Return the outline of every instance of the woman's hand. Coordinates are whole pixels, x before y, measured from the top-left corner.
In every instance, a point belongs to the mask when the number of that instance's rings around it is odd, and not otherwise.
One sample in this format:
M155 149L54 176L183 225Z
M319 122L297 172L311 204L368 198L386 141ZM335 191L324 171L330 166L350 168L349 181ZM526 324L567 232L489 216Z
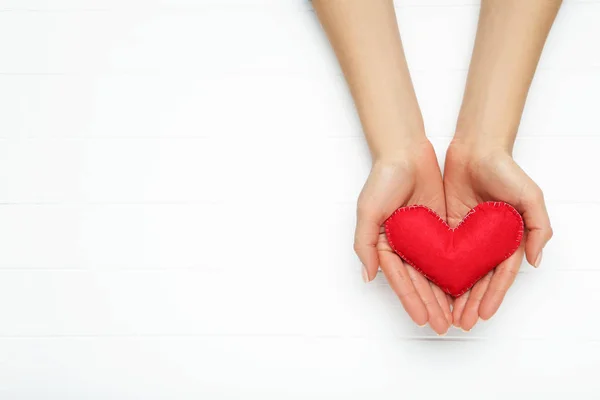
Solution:
M530 264L538 266L541 260L541 250L553 234L541 190L519 167L512 159L511 154L528 93L546 38L561 4L561 0L482 0L477 33L455 137L447 153L444 178L448 219L450 225L456 225L473 206L485 200L504 201L513 205L523 216L527 233L524 245L512 256L481 280L467 293L455 300L453 312L454 325L470 330L479 318L488 319L497 311L520 266L524 252Z
M538 268L542 258L542 249L552 236L552 231L542 191L524 171L515 163L510 154L510 150L499 147L478 147L455 139L448 149L445 166L444 181L448 223L453 227L457 225L471 208L484 201L504 201L514 206L523 215L526 231L523 244L515 253L473 286L471 290L455 300L453 311L454 325L468 331L475 325L479 318L486 320L492 317L499 307L507 291L514 281L525 253L529 263Z
M354 248L364 266L363 277L367 282L374 278L380 265L392 289L398 296L403 306L414 322L421 326L428 323L437 334L445 334L452 323L452 316L450 308L450 298L439 288L410 266L402 261L389 245L382 226L386 219L399 207L414 204L426 205L437 212L441 217L445 219L445 204L442 179L435 153L429 141L424 137L417 144L411 145L410 149L394 158L385 160L375 160L370 174L359 197L358 203L357 222Z

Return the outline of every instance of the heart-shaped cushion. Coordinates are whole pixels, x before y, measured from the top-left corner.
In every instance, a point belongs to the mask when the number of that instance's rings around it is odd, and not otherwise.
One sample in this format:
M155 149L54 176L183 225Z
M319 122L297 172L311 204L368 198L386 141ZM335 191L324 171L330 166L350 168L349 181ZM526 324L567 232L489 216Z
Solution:
M516 251L523 237L524 227L522 217L514 207L504 202L484 202L471 209L458 226L453 229L436 213L427 207L418 205L399 208L385 221L385 230L388 241L393 250L404 260L447 293L455 297L459 296L467 291L481 278Z

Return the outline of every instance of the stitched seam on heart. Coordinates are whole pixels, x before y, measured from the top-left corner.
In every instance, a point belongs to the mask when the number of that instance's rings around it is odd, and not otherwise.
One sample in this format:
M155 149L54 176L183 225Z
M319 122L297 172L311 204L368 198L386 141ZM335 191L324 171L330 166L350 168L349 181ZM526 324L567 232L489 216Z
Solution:
M513 249L506 253L503 259L499 263L503 262L513 254L518 248L524 235L524 223L521 215L512 205L502 202L495 202L489 201L479 204L470 210L455 228L451 228L437 213L427 206L419 205L412 205L400 208L394 211L390 217L385 221L385 233L391 248L405 261L420 273L439 287L445 292L455 297L458 297L470 290L472 286L485 276L489 271L476 278L463 291L456 295L451 294L448 287L440 285L437 280L432 278L425 273L410 260L401 252L395 248L394 244L389 239L390 235L388 222L396 213L418 208L423 209L436 217L445 224L450 231L454 231L459 227L472 215L478 210L487 206L498 207L507 207L515 217L519 224L519 229L516 236L515 245Z
M421 208L434 215L452 231L456 229L466 221L468 217L475 213L477 209L483 208L485 206L490 205L494 207L508 206L508 208L517 219L520 225L516 239L516 246L506 254L501 262L505 260L513 254L519 247L524 231L524 224L521 216L515 208L508 203L498 202L485 202L479 204L468 212L461 222L454 228L450 228L448 224L434 211L428 207L420 205L413 205L400 208L396 210L388 219L389 220L398 212L410 210L410 209ZM425 277L434 283L447 293L452 295L447 287L442 286L434 279L428 276L401 252L396 249L392 242L388 240L389 243L393 250L402 258ZM475 279L467 288L453 297L458 297L467 292L471 287L488 273L489 271ZM389 236L389 231L387 219L385 225L386 236Z

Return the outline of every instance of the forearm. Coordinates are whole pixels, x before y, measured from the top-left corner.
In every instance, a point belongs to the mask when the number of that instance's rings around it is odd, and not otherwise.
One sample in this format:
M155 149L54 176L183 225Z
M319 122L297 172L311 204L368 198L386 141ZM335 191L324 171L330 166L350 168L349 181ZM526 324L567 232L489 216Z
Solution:
M399 156L403 149L409 148L414 141L423 141L425 137L422 117L411 80L399 33L392 0L314 0L313 5L333 47L350 88L372 154L374 159L393 159Z
M511 152L518 128L529 88L535 72L546 38L560 6L561 0L482 0L478 29L464 96L457 126L455 138L464 143L498 147Z

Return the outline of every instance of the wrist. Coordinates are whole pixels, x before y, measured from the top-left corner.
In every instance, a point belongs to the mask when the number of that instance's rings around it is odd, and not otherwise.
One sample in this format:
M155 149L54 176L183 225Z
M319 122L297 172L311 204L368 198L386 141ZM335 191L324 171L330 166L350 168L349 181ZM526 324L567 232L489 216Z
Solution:
M460 165L467 169L476 169L485 164L493 164L500 159L512 158L512 144L508 145L505 143L487 140L481 140L481 138L459 135L455 135L448 148L446 156L446 164L454 166Z
M461 148L465 156L472 158L480 158L493 153L497 154L500 153L508 155L512 157L512 153L514 144L514 136L500 131L484 130L471 130L457 129L450 146Z
M505 113L503 117L489 110L480 110L476 112L470 112L461 110L456 129L453 141L468 147L474 152L489 152L494 151L512 154L513 147L517 132L519 119L511 113Z
M424 151L432 150L432 145L424 133L420 134L415 133L408 135L407 134L397 137L393 140L387 140L385 145L377 146L370 146L373 164L384 165L395 165L409 163L416 159Z

